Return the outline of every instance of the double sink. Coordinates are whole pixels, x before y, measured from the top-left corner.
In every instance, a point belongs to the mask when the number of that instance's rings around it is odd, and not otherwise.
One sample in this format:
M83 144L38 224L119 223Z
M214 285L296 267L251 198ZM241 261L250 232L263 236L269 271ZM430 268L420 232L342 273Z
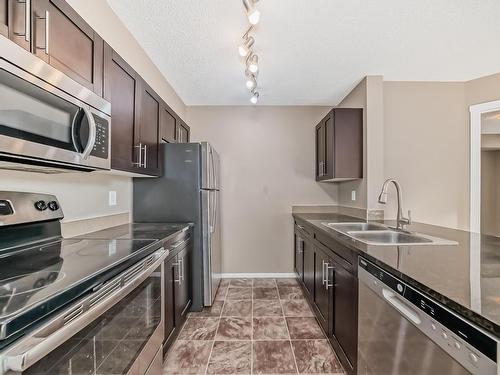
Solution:
M323 222L322 225L348 236L354 239L369 245L442 245L457 244L457 242L418 233L407 232L393 228L377 223L351 222L341 223L331 223Z

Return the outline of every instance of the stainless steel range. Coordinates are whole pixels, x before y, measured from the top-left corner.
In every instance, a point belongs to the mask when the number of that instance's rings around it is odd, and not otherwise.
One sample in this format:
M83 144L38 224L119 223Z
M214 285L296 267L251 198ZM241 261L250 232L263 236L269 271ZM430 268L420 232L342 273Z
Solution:
M106 239L77 238L65 239L61 237L60 224L63 214L57 199L52 195L9 192L0 192L0 374L68 374L89 373L144 374L153 363L161 369L161 347L163 340L163 310L164 260L168 254L156 240Z

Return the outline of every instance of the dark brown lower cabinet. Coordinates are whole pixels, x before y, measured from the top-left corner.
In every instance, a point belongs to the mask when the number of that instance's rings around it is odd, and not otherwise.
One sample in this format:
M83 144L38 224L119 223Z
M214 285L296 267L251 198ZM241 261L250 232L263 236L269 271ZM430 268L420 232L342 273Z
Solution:
M296 232L294 236L295 241L294 256L294 269L296 274L299 279L303 282L304 278L304 251L303 253L304 245L304 240L300 234L300 233Z
M310 236L303 235L296 225L294 233L304 240L302 246L303 252L303 279L296 271L298 281L300 282L320 324L327 335L339 358L344 368L349 375L357 374L357 326L358 318L357 314L358 284L356 273L356 264L345 259L339 255L352 252L348 248L333 240L328 242L332 245L327 247L317 240L318 235L314 233L313 228L307 228L311 234ZM298 240L295 244L295 256L297 256Z
M165 263L165 330L163 350L164 355L175 339L187 317L192 300L191 281L191 248L192 244L188 240L185 247L174 256L167 259Z
M332 297L331 288L327 276L331 261L328 255L316 247L314 248L315 258L315 264L314 291L315 289L314 298L314 305L316 309L316 315L325 332L329 332L329 325L331 318L331 307Z
M315 255L314 248L311 242L306 240L304 243L303 248L304 270L304 280L303 284L305 288L306 292L310 297L310 298L314 298L315 274Z

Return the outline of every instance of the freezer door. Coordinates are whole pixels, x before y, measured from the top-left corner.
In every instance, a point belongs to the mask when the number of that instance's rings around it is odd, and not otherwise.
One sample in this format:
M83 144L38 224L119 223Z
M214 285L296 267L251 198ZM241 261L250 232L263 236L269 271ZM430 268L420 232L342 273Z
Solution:
M213 302L221 277L221 252L220 229L219 198L219 192L214 190L201 190L202 212L202 227L203 243L204 297L204 302L205 306L211 306Z
M201 187L202 189L217 190L219 189L219 157L216 151L210 144L206 142L201 142L201 174L202 180Z

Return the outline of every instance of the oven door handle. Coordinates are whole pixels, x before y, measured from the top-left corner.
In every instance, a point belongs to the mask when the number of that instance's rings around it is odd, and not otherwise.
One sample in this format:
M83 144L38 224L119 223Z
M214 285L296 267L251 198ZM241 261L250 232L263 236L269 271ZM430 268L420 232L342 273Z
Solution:
M28 334L17 342L2 355L2 366L0 370L1 374L8 373L9 370L23 372L88 325L121 300L128 294L136 288L154 272L157 267L161 266L169 252L161 248L104 285L95 292L69 307L49 320L41 326Z
M95 120L90 110L86 108L82 108L87 119L89 124L89 135L88 142L85 148L82 153L82 158L87 160L95 145L97 129Z

